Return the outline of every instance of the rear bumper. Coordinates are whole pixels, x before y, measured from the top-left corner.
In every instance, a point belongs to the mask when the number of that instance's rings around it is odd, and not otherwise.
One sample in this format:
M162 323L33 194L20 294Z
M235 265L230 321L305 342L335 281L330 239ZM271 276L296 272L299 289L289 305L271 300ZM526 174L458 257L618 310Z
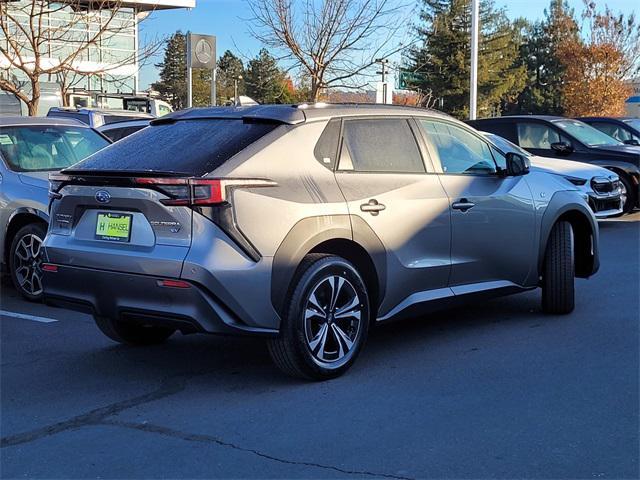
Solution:
M221 334L252 335L277 335L277 330L250 326L241 322L235 314L203 287L195 283L189 283L189 288L180 288L160 286L161 277L108 271L88 268L58 265L57 272L44 271L44 300L46 304L85 312L93 315L153 325L169 326L180 330L184 333L193 333L197 332Z

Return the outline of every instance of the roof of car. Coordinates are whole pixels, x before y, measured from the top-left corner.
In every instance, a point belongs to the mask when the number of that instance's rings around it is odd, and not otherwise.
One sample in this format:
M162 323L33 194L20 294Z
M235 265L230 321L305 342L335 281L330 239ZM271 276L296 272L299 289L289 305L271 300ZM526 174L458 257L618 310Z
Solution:
M579 117L575 119L580 120L589 120L610 121L614 121L614 122L618 121L631 120L635 118L636 117L616 117L596 116L592 116L588 117Z
M548 121L561 120L566 120L566 117L547 115L505 115L505 116L485 118L478 119L474 120L470 120L469 122L479 122L496 121L513 120L520 119L518 120L527 119L535 119Z
M79 108L71 107L51 107L48 112L58 112L81 113L91 113L93 112L108 115L129 116L141 118L155 118L153 115L143 112L129 110L109 109L98 108L90 107L83 107Z
M267 105L193 108L170 113L151 121L152 125L167 123L182 120L227 118L232 119L274 121L289 124L298 124L310 120L315 120L334 117L362 115L382 116L387 115L404 115L437 116L451 119L452 117L440 112L428 109L393 105L371 104L342 104L313 103L309 104L281 105Z
M18 116L12 117L0 117L0 126L9 126L32 125L49 125L53 126L57 125L66 126L72 126L89 128L88 125L78 120L70 118L52 117L40 117Z

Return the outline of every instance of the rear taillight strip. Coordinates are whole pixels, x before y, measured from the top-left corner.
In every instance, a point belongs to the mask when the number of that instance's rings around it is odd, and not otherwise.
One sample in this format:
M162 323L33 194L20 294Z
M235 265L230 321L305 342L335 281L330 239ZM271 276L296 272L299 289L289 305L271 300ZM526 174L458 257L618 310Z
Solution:
M164 178L140 177L134 179L136 184L153 188L162 192L170 198L161 200L162 204L176 206L180 205L187 206L208 206L220 204L227 202L228 190L232 188L244 187L249 188L277 186L277 183L266 179L218 179L196 178ZM181 195L177 192L164 187L179 187L184 186L184 190Z

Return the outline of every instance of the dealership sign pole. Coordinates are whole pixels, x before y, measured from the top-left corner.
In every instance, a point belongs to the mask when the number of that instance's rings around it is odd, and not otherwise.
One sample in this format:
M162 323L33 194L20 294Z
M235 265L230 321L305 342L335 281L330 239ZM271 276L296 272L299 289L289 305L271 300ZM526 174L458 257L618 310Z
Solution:
M187 92L188 96L187 103L188 108L192 107L193 103L192 68L200 68L212 70L211 101L211 105L216 105L216 36L196 34L189 32L187 34Z
M470 95L470 103L469 116L471 120L476 119L477 111L477 83L478 61L478 48L479 26L479 0L472 0L472 14L471 37L471 62Z

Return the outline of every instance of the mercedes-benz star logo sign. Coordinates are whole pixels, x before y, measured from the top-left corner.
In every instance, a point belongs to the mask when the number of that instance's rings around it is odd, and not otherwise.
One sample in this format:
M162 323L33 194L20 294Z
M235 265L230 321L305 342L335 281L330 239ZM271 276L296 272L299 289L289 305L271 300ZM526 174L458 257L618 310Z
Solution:
M206 64L210 62L213 54L211 45L204 39L200 39L196 44L195 53L196 57L201 63Z
M110 194L106 191L104 190L100 190L96 192L95 197L96 200L101 203L109 203L111 198Z

